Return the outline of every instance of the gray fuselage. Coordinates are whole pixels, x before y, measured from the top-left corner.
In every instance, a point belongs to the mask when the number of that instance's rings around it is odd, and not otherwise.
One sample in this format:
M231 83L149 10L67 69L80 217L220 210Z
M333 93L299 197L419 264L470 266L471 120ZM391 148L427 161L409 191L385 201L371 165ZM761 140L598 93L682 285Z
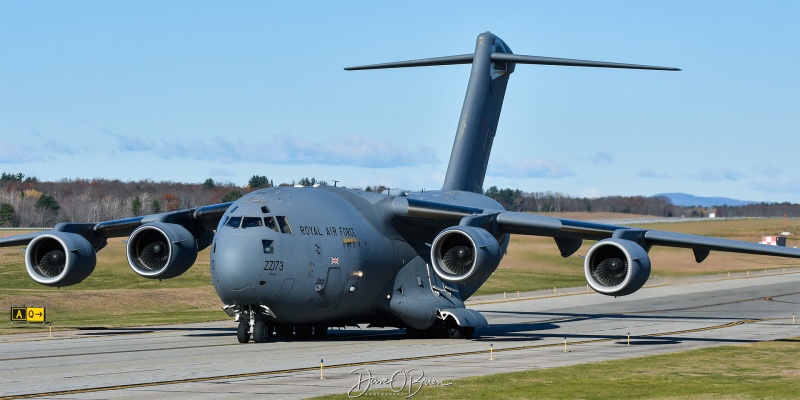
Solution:
M427 263L430 257L428 245L439 229L417 228L392 223L395 212L392 200L397 196L326 186L316 188L280 187L257 190L244 196L233 204L221 219L211 247L210 264L212 282L220 298L226 305L253 306L268 306L276 322L290 324L325 323L335 325L362 323L379 323L390 317L375 303L391 296L393 282L399 270L418 257ZM495 201L476 193L430 191L412 194L407 198L418 198L463 204L466 199L484 206L502 208Z

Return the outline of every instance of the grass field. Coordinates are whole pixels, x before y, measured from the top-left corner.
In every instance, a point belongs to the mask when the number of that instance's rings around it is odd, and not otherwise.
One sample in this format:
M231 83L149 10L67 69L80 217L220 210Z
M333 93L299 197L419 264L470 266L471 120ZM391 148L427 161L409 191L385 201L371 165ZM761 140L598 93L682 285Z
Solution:
M0 308L7 310L14 306L46 306L48 322L52 322L53 330L80 327L103 327L210 321L230 318L221 310L221 304L210 282L209 259L208 250L201 252L194 266L187 272L179 277L163 281L141 278L132 271L127 262L124 243L118 238L109 240L108 246L99 252L97 266L93 274L80 284L62 288L51 288L40 285L31 280L25 271L24 252L19 248L0 248ZM15 324L0 325L0 333L25 332L45 328L41 325ZM5 232L0 235L18 234L19 231Z
M9 310L11 306L43 306L47 308L47 320L53 323L53 328L130 326L161 323L197 322L230 318L220 308L221 304L210 282L208 250L201 252L195 265L182 276L164 281L143 279L134 274L127 263L122 239L110 239L107 247L98 253L98 264L93 274L80 284L59 289L42 286L32 281L26 274L22 248L0 248L0 309ZM581 286L585 283L580 255L585 254L592 242L586 242L576 254L566 259L561 257L552 238L513 236L507 254L499 268L477 294L523 291ZM651 252L654 276L677 277L750 270L757 271L776 268L800 266L800 260L785 258L752 256L713 252L703 264L696 264L691 251L684 249L654 248ZM800 232L800 219L789 219L787 228L781 219L743 219L642 225L649 228L723 237L753 242L758 241L762 234L775 234L783 231ZM0 325L0 333L36 330L44 327L24 324ZM573 219L630 218L630 215L570 214ZM21 231L0 231L1 236L17 234ZM790 246L798 241L790 239Z
M453 384L446 387L422 387L412 399L603 399L614 400L637 399L800 399L800 337L786 340L710 348L683 352L554 368L473 377L444 382ZM364 398L385 398L400 397L387 390L366 392ZM346 394L317 398L320 399L346 399Z

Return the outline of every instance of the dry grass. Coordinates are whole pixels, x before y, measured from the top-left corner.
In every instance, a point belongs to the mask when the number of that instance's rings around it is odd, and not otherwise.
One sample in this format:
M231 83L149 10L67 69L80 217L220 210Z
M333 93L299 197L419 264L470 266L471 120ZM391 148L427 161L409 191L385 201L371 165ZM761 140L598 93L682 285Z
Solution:
M8 310L12 306L41 306L46 308L48 322L53 322L53 329L65 329L90 326L129 326L165 323L193 322L226 319L227 315L220 309L221 304L210 282L209 259L208 249L201 252L195 265L187 272L179 277L163 281L145 279L135 275L128 265L125 253L125 243L119 238L109 240L108 246L98 253L97 267L92 275L80 284L63 288L52 288L39 285L32 281L25 272L24 255L21 247L9 248L0 248L0 308ZM41 326L21 324L0 326L0 333L19 332L41 329ZM20 231L0 231L0 236L20 234Z

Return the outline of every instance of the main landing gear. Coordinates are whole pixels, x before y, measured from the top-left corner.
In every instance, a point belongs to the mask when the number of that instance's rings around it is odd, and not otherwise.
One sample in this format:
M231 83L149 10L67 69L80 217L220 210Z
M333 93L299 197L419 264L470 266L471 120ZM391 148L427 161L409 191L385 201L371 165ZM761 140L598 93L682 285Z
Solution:
M328 332L329 327L325 325L297 324L298 325L279 324L275 325L269 324L262 320L251 321L246 319L239 320L237 331L237 338L239 343L249 343L252 330L252 338L255 343L265 343L273 336L281 338L292 338L293 336L297 338L307 339L312 338L321 339L326 337Z

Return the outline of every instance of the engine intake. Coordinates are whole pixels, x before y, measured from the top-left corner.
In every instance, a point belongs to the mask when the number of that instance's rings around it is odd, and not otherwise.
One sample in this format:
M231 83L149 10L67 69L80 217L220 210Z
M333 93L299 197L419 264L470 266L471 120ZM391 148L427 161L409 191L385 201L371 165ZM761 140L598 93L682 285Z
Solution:
M166 279L176 277L187 271L196 260L198 251L197 243L193 235L181 225L158 222L153 222L141 226L134 231L129 238L127 246L127 255L129 263L134 272L143 277L153 279Z
M586 278L589 285L599 293L611 296L623 296L633 293L642 287L650 276L651 264L647 252L638 244L629 240L614 238L609 238L601 241L592 246L585 257L584 268Z
M49 286L63 287L79 283L88 277L94 270L96 263L96 253L89 241L79 234L69 233L58 231L52 231L33 238L26 249L25 258L27 272L32 279L38 283Z
M501 247L496 239L485 229L468 226L455 226L446 229L437 235L431 246L431 259L434 271L444 281L461 284L482 283L497 267L502 257Z

